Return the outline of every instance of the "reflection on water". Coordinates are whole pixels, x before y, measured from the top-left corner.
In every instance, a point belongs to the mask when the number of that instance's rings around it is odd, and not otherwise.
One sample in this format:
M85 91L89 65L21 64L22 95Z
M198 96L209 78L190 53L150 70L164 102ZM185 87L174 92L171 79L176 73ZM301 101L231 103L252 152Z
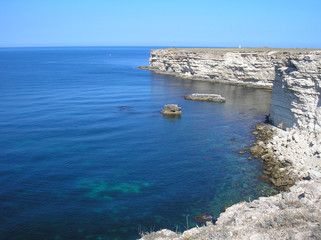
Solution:
M234 109L237 111L242 111L266 114L268 114L271 100L271 92L260 89L253 88L249 88L238 86L202 81L189 80L170 76L151 73L151 87L152 95L157 97L160 92L169 96L176 96L194 93L209 93L218 94L226 98L226 103L224 103L224 106L229 109Z

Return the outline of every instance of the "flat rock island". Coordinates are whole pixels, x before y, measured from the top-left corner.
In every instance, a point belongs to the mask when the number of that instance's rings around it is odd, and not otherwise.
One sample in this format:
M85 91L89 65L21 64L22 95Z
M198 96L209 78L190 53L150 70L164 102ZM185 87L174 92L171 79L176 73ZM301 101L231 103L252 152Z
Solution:
M203 101L220 102L222 102L221 103L226 101L226 99L220 95L216 94L208 94L192 93L194 94L189 94L184 96L184 98L188 100Z

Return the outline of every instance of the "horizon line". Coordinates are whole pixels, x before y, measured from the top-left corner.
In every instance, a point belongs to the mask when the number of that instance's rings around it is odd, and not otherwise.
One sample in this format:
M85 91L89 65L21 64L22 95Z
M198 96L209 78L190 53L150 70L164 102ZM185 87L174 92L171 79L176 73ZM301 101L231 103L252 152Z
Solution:
M78 48L93 48L114 47L151 47L172 48L239 48L239 46L232 47L230 46L208 46L186 45L188 46L180 45L175 45L177 46L169 45L108 45L99 45L101 46L95 45L73 45L59 46L61 45L56 46L52 46L48 45L49 46L0 46L0 49L4 49L23 48ZM284 49L321 49L321 48L301 47L265 47L267 46L262 47L258 47L244 46L245 47L241 47L241 49L248 48L263 48Z

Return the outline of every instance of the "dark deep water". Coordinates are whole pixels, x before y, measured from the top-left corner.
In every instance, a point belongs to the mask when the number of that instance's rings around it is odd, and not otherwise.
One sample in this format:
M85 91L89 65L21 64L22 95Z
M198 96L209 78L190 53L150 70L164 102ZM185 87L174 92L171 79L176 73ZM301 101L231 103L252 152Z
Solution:
M191 218L206 211L218 216L223 207L239 201L252 199L270 193L274 188L255 177L261 174L262 167L258 160L247 161L248 156L236 154L255 140L250 129L258 121L263 121L268 111L271 94L262 90L202 82L191 81L160 75L138 69L138 65L148 65L150 47L99 47L93 48L24 48L0 49L0 239L53 239L137 239L141 230L147 231L165 228L185 230L187 214L191 227L195 224ZM227 100L226 104L186 101L182 95L193 92L222 94ZM167 119L160 114L163 104L175 103L182 107L183 114L180 119Z

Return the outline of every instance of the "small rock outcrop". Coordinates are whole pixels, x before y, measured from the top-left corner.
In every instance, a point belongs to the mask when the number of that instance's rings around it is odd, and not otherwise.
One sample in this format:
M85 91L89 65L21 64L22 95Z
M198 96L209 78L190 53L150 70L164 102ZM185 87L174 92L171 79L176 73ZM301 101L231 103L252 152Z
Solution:
M185 95L184 98L188 100L203 101L219 102L221 103L226 101L226 99L220 95L216 94L208 94L192 93L194 94Z
M181 111L181 107L177 107L179 106L175 104L168 104L167 106L166 104L161 112L164 116L181 116L182 112Z

